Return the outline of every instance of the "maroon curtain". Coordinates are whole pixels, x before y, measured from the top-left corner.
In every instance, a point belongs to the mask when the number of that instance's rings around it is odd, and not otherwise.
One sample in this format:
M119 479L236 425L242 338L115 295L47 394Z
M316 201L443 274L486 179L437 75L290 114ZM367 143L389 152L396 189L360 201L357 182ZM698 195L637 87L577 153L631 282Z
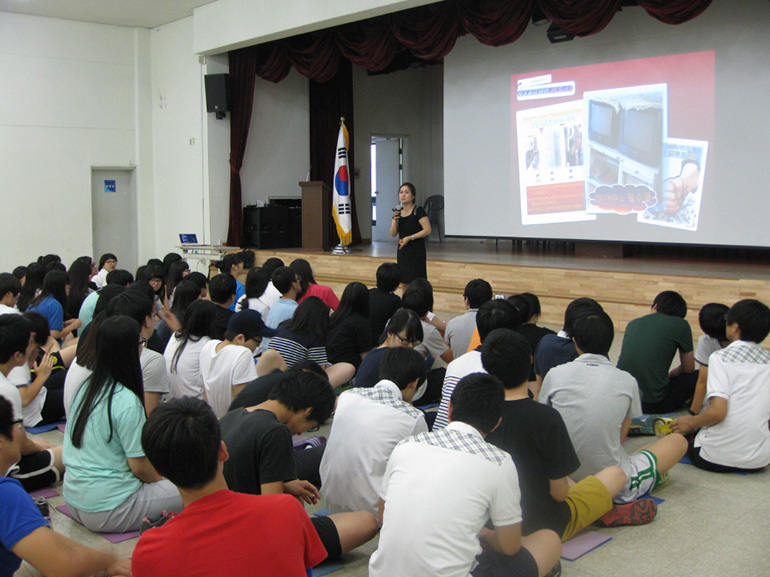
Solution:
M231 113L230 164L231 170L230 189L229 224L227 240L227 246L242 246L243 240L242 193L240 174L248 136L253 106L254 89L256 80L257 60L257 52L255 47L229 52L229 71L231 83Z
M352 72L352 63L347 60L342 60L336 74L331 80L324 82L310 81L310 160L311 164L310 177L311 181L323 181L328 185L332 194L337 141L341 117L344 117L349 136L348 167L350 182L350 194L352 206L353 244L361 242L361 236L356 215L355 188L354 128ZM329 238L331 243L337 245L339 239L333 219L329 218Z

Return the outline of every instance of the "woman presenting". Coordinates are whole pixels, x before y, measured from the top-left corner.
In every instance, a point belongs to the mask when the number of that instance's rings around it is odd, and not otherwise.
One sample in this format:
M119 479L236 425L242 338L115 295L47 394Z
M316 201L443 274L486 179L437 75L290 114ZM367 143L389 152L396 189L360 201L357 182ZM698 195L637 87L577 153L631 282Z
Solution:
M402 208L394 210L390 231L393 237L399 235L397 261L403 273L402 286L404 291L415 278L427 278L426 263L426 252L424 238L429 236L431 232L430 222L425 210L421 207L415 206L416 192L414 185L410 183L404 183L400 188L398 194Z

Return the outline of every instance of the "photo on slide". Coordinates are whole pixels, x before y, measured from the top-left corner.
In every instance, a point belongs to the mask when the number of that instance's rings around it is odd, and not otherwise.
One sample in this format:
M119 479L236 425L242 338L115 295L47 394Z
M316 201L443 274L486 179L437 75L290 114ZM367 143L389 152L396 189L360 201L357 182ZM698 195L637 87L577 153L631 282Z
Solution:
M697 230L702 194L708 146L708 142L672 138L665 141L663 146L662 181L660 198L657 203L638 215L638 221L646 223L693 231Z

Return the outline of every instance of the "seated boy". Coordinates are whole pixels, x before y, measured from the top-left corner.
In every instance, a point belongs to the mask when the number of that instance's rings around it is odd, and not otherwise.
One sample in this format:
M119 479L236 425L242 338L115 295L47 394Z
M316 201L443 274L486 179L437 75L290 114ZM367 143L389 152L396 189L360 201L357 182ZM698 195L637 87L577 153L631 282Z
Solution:
M230 308L235 301L237 287L235 279L232 275L223 273L212 278L210 282L209 294L212 302L217 305L216 313L215 334L215 338L221 340L225 338L225 334L230 319L235 313Z
M480 306L493 299L493 292L490 284L485 279L473 279L467 283L463 295L464 304L467 312L450 320L447 324L445 335L445 340L452 350L453 356L457 358L467 352L472 338L476 329L476 315Z
M770 464L770 430L767 425L770 412L770 353L759 345L770 333L770 309L758 300L747 299L738 302L728 311L726 335L731 344L710 355L706 396L710 404L700 415L680 417L672 426L672 430L685 434L699 430L688 450L692 463L698 467L715 472L730 472L735 471L752 472L760 470Z
M642 409L645 414L656 414L679 410L693 395L698 376L694 364L692 334L689 323L684 319L688 308L683 297L674 291L663 291L656 296L651 307L651 314L632 320L626 328L617 367L629 373L636 379L641 392ZM680 365L669 371L676 352L679 351Z
M132 569L137 576L210 575L250 575L258 565L260 575L280 577L286 576L305 577L307 570L327 557L326 552L301 504L289 495L254 496L240 494L228 489L223 473L224 462L229 458L227 447L221 439L220 425L211 409L201 400L191 397L181 397L162 404L148 419L142 430L142 447L154 468L178 487L185 509L162 526L145 531L136 547L132 559Z
M656 505L652 500L637 501L633 504L613 507L613 499L626 483L625 473L616 466L611 466L571 486L569 476L579 468L580 464L561 416L555 409L538 403L528 397L527 388L531 359L529 344L521 335L507 329L499 329L491 332L482 348L482 361L486 370L500 379L506 388L501 427L489 435L489 442L511 454L518 471L522 495L521 503L523 514L522 534L526 535L544 528L552 529L565 541L571 539L577 532L610 512L603 522L607 525L624 525L648 523L655 517Z
M379 502L379 491L388 458L396 444L405 438L428 430L424 414L410 404L419 385L426 377L425 361L420 353L407 347L387 348L379 366L380 381L373 388L356 388L343 392L339 398L329 438L320 467L323 490L330 512L369 510L376 514Z
M729 344L726 334L726 317L730 307L720 303L710 303L703 306L699 314L699 325L704 334L700 337L695 351L694 358L699 367L698 378L689 411L690 415L696 415L702 410L706 392L709 358L712 353L723 348Z
M394 263L384 263L376 270L376 287L369 290L369 300L370 308L369 321L371 332L371 347L377 347L380 343L380 338L390 318L401 306L401 298L394 293L401 281L402 275L400 267Z
M580 356L574 361L554 368L548 373L540 393L539 401L556 409L565 423L581 465L571 478L579 481L610 466L621 467L628 481L614 498L615 503L628 503L651 493L665 473L679 461L686 451L688 442L679 434L668 435L628 456L621 443L627 436L632 419L641 415L641 406L638 387L634 378L629 374L613 366L607 357L614 337L614 326L610 317L602 310L577 318L573 324L573 340Z
M0 273L0 315L7 314L17 314L20 312L15 307L21 288L21 283L12 273Z
M379 516L382 527L377 551L370 557L369 572L370 577L418 575L439 575L453 577L482 576L544 576L558 561L561 549L557 535L551 531L540 531L522 539L520 497L516 468L509 455L485 442L485 437L498 426L504 399L503 387L497 379L489 375L476 373L463 378L454 390L450 404L450 423L446 428L430 433L423 433L404 440L392 451L383 479ZM493 529L484 528L487 521L491 521Z
M303 433L327 420L333 411L336 397L328 381L320 376L303 371L289 374L274 387L266 401L257 405L231 411L221 419L222 435L231 457L224 465L224 474L228 487L234 491L258 495L290 494L309 503L316 503L320 496L317 488L308 481L298 479L293 452L292 435ZM376 519L370 512L360 511L353 513L342 513L324 517L314 517L312 521L330 558L334 559L373 538L377 531Z

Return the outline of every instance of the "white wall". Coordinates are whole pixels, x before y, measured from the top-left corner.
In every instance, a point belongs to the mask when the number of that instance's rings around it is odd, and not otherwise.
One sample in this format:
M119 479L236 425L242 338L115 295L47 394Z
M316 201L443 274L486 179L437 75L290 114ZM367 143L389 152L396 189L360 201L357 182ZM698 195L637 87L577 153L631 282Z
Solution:
M42 253L57 252L68 265L77 256L91 253L91 166L127 166L137 163L136 176L142 189L140 198L145 198L151 186L147 172L151 153L145 149L148 123L137 116L138 98L147 81L140 72L141 64L147 60L147 36L128 28L81 23L0 12L0 69L3 75L0 86L0 195L3 205L0 216L0 270L9 270L20 264L26 264ZM120 215L104 215L105 220Z
M423 203L428 196L435 194L443 194L443 120L442 116L443 96L443 66L438 65L396 72L386 75L368 76L365 70L354 66L353 73L355 128L355 168L360 174L355 180L355 191L359 224L363 238L371 238L371 213L370 144L372 135L409 136L409 152L404 164L408 164L408 177L418 190L418 203Z

